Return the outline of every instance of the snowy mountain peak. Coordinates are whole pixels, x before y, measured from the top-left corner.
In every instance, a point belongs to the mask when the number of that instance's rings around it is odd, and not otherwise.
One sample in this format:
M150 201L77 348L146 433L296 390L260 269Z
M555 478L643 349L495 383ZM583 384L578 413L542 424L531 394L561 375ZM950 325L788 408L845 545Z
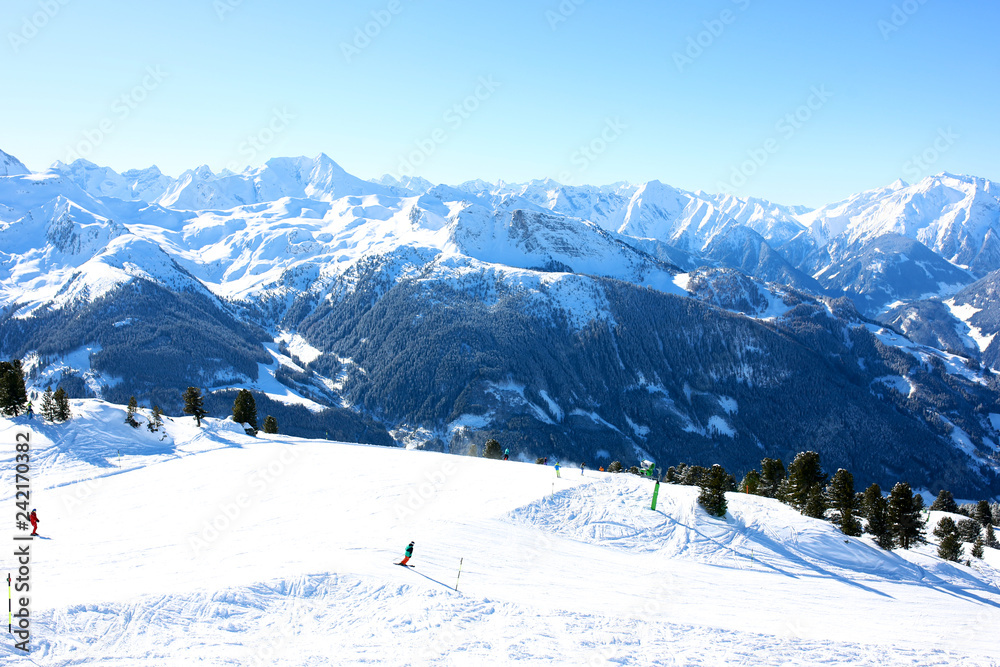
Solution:
M31 173L24 164L15 157L0 150L0 177L24 175Z

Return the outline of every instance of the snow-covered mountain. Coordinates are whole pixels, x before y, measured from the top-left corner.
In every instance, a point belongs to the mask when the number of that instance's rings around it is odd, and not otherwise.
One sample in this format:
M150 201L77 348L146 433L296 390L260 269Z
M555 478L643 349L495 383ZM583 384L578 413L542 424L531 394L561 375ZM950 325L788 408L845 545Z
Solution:
M946 299L976 278L923 242L882 228L864 235L829 212L861 210L874 218L875 194L857 196L870 204L828 207L819 213L767 202L678 190L662 183L566 186L553 182L435 185L420 179L363 181L324 156L276 159L238 174L201 167L171 179L154 168L121 173L81 161L32 174L11 157L0 181L0 354L25 358L36 381L56 377L77 396L94 395L126 403L131 394L176 412L180 390L195 383L217 392L218 407L233 388L252 388L264 399L327 417L295 417L307 434L344 433L361 439L458 452L487 434L508 439L522 453L596 458L722 456L735 467L751 464L764 451L787 457L790 437L826 454L866 463L856 473L881 484L901 470L915 483L976 491L999 488L1000 396L996 378L970 366L955 346L921 347L869 319L891 302L939 295ZM934 214L926 197L919 218L958 225L954 196ZM968 179L981 194L997 191L988 181ZM776 418L773 405L792 406ZM905 394L885 387L913 387Z
M918 241L946 260L981 275L1000 268L1000 186L986 179L942 173L911 185L898 181L887 187L860 193L842 201L799 216L799 221L809 228L818 245L825 245L838 238L851 245L864 245L883 236L896 235Z

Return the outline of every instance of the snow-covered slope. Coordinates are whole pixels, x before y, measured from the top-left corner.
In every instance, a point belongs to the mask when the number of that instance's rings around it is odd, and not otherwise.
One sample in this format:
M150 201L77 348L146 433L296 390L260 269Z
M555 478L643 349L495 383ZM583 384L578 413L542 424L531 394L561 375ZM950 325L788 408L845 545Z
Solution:
M271 436L250 438L233 423L209 419L201 430L188 418L168 420L163 434L126 426L124 408L89 400L73 402L74 419L60 426L0 419L1 502L13 505L13 434L31 428L32 503L40 516L40 537L31 542L32 627L30 659L14 649L11 638L0 644L0 655L8 665L233 664L527 664L996 665L995 638L988 630L1000 604L996 550L972 568L940 561L929 547L891 553L880 550L867 538L846 538L831 524L807 518L773 500L731 493L725 519L710 518L696 503L696 488L662 485L657 512L649 509L652 482L633 476L564 469L560 479L549 466ZM415 541L414 570L394 566L408 541ZM1 559L8 570L15 565L8 550Z

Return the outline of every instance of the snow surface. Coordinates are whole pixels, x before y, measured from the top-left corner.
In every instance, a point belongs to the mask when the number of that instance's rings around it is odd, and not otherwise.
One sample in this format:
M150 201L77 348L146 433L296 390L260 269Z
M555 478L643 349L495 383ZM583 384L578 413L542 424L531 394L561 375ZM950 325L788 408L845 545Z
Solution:
M998 665L995 628L1000 618L1000 552L991 549L974 568L940 561L930 545L910 551L884 552L866 538L845 538L832 524L807 518L775 500L729 493L729 514L712 519L697 505L695 488L661 485L657 512L648 509L653 484L643 478L564 469L561 479L547 466L276 436L248 437L231 421L208 419L200 430L189 417L168 419L164 436L124 425L125 408L93 400L74 400L74 419L60 426L0 418L0 501L13 505L13 434L32 428L32 505L38 508L42 538L32 542L32 658L16 653L9 639L0 644L0 662L6 665L297 665L312 664L823 665ZM408 541L415 540L414 570L393 566ZM3 565L13 567L10 550L4 550Z

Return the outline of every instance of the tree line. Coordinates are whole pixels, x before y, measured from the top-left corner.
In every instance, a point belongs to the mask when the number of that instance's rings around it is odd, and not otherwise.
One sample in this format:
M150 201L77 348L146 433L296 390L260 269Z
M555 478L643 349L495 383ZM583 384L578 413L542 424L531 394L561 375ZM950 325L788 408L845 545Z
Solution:
M856 491L852 473L841 467L831 478L822 470L819 453L808 451L797 454L787 469L781 459L765 458L737 483L735 477L718 464L710 468L682 463L668 468L662 480L667 483L700 486L699 502L710 515L721 517L727 512L726 492L740 492L776 499L800 511L803 515L831 521L846 535L859 536L867 532L881 548L889 550L899 548L908 549L925 541L924 499L905 481L897 482L886 496L876 482L862 491ZM958 562L962 555L962 542L972 542L971 556L982 558L984 546L999 547L993 524L1000 524L1000 504L983 500L974 505L958 506L950 491L942 490L929 509L966 515L970 517L956 522L950 517L943 517L932 533L939 538L938 556Z

